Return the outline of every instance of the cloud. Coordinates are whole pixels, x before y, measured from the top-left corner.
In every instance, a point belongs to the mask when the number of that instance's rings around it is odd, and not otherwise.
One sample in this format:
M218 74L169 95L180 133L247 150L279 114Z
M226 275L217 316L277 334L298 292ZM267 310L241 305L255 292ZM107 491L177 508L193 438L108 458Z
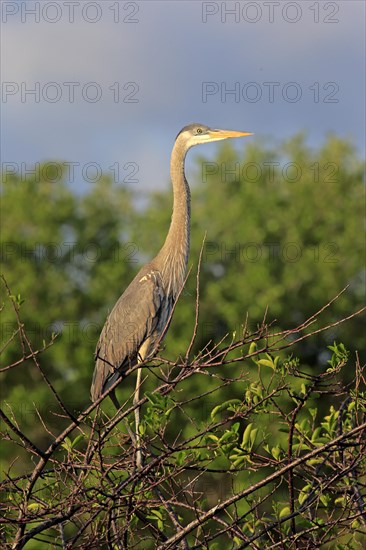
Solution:
M363 22L364 3L346 2L314 3L272 3L274 21L269 21L269 9L261 2L225 2L226 13L221 2L76 2L73 23L64 2L58 2L61 12L61 19L53 24L46 20L58 17L54 2L42 2L41 6L49 5L48 12L36 24L34 15L25 15L23 24L20 13L10 16L3 26L2 51L2 80L19 86L18 92L7 96L3 109L3 158L32 161L48 158L86 161L94 159L104 165L115 162L138 162L145 187L154 186L149 175L149 167L154 165L162 185L168 178L169 155L174 137L182 126L195 120L211 125L252 130L257 134L286 137L305 128L309 130L309 139L318 142L329 129L354 137L362 145L364 129L363 114L364 81ZM301 7L301 19L292 23L286 19L296 18L296 5ZM215 92L204 96L205 83L210 83ZM31 11L36 2L21 2ZM94 24L90 21L98 16L97 5L101 10L101 17ZM240 14L229 14L238 3ZM299 89L302 97L297 101L292 101ZM36 95L27 93L38 84ZM339 6L338 13L332 13L332 6ZM255 23L257 5L260 18ZM326 23L326 18L339 21ZM81 11L88 3L89 11Z

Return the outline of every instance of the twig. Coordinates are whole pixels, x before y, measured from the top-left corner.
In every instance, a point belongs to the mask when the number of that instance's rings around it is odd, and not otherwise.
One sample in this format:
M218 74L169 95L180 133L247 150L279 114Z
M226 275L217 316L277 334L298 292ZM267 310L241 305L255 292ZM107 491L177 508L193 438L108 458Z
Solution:
M310 452L288 464L276 472L268 476L264 479L244 490L236 494L222 503L218 504L203 514L197 519L191 522L183 529L175 535L169 538L163 546L158 547L158 550L165 550L172 548L188 534L211 518L227 508L236 502L258 490L273 481L281 477L289 471L317 456L327 450L335 446L339 443L365 430L366 430L366 422L347 433L337 437L320 447Z

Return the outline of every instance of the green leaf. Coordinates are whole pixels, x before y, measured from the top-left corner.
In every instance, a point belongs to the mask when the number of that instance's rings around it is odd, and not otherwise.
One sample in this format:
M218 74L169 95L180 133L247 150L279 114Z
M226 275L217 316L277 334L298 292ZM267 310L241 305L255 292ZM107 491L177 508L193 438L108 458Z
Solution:
M281 510L279 514L279 518L282 518L287 516L290 515L291 511L290 513L290 508L287 506L285 507Z
M72 443L71 439L67 436L66 436L64 441L61 445L61 447L65 449L69 452L72 450Z
M281 448L278 446L271 448L271 453L273 457L277 460L279 460L280 457L282 452Z
M257 428L253 429L252 428L250 435L251 449L254 445L254 444L258 430Z
M251 342L250 347L249 345L248 355L250 355L256 352L257 350L257 343L255 342Z
M247 448L248 444L250 440L250 436L253 424L254 423L251 423L247 425L243 434L242 441L242 447Z
M260 359L256 362L260 365L266 366L272 369L275 369L275 365L273 361L272 360L264 359Z
M84 439L84 435L82 434L80 434L76 436L71 445L71 448L75 448L79 442L83 440Z
M242 405L242 401L238 399L231 399L215 407L211 412L211 419L214 420L215 416L224 411L228 410L228 408L233 406L236 405Z
M42 505L39 503L29 503L27 507L29 511L36 513L42 508Z
M331 501L330 497L329 495L325 493L326 494L321 494L319 498L320 498L320 500L325 507L329 507L328 506Z
M22 299L20 294L16 294L18 295L10 295L10 299L18 306L20 307L25 301L26 300Z
M308 497L310 490L311 492L312 486L311 484L306 484L302 489L299 494L298 499L299 504L302 505Z
M309 407L308 409L309 413L313 420L315 420L316 416L318 411L317 412L317 408L313 408Z

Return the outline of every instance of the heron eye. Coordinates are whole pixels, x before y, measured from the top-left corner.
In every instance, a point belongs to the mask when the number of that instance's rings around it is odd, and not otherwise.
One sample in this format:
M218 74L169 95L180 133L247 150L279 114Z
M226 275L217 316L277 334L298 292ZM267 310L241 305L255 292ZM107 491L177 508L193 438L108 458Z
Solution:
M196 133L198 134L202 134L202 129L201 128L197 128Z

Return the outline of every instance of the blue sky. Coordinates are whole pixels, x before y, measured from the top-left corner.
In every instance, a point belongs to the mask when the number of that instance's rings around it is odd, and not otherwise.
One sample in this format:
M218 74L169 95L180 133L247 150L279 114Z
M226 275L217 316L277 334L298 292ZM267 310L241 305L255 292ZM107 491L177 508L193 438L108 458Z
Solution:
M20 164L24 161L30 169L36 162L53 159L75 163L74 185L77 191L83 187L83 167L93 162L108 173L110 166L118 166L123 179L137 167L138 190L150 190L167 185L169 180L169 157L173 140L183 125L196 121L215 127L253 131L256 139L283 139L303 130L307 132L309 145L317 146L330 131L352 139L360 151L364 151L365 125L365 1L307 2L230 2L162 1L122 2L110 1L46 2L2 2L1 74L2 78L2 162ZM217 146L212 143L199 151L213 157Z

